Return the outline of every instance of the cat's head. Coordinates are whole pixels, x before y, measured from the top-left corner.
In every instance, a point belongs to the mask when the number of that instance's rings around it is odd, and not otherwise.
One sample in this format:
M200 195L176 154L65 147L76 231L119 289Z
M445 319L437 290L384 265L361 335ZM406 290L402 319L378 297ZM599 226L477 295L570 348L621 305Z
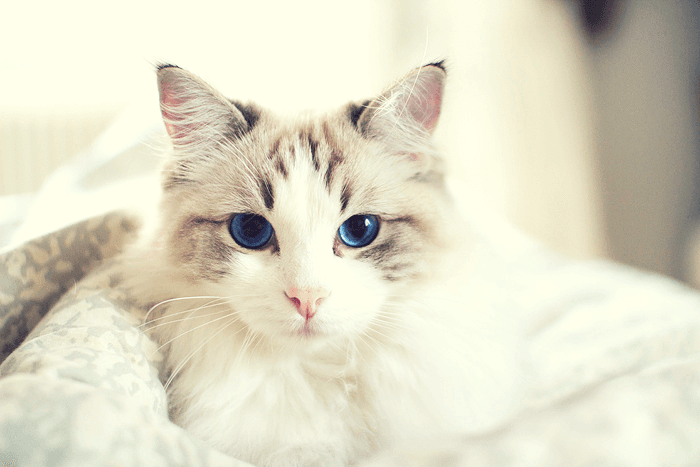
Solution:
M416 69L374 100L349 105L336 112L320 116L304 115L287 120L259 107L227 99L195 75L172 65L161 65L158 70L161 111L174 148L163 172L162 249L189 294L226 296L241 322L253 333L279 339L298 339L359 333L397 311L390 305L426 280L433 270L450 228L440 162L430 141L438 120L446 74L441 62Z

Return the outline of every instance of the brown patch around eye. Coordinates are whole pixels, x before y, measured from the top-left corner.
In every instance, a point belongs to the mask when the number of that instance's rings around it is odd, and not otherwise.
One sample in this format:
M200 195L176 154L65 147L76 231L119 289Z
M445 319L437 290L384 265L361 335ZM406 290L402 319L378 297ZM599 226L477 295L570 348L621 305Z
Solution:
M371 263L374 268L382 273L383 279L390 282L410 281L420 276L422 265L422 259L425 243L419 220L411 215L390 219L382 218L384 226L376 241L363 248L355 257L358 261Z
M420 230L420 224L417 218L413 216L408 215L391 219L384 219L384 222L391 223L389 224L396 223L400 223L407 224L416 230Z
M224 241L220 236L221 227L223 222L204 218L192 218L183 223L177 234L177 261L184 265L189 265L187 269L196 271L196 280L203 279L215 282L230 274L230 265L233 257L236 253L235 249Z
M271 242L269 247L271 252L271 254L278 256L279 256L280 252L279 244L277 240L273 234L273 238Z
M402 262L404 263L400 262L399 263L389 264L383 267L384 270L391 271L401 271L411 266L411 264L410 263Z
M230 267L232 258L236 251L234 248L223 242L215 235L210 235L208 245L204 250L203 257L204 261L200 263L200 268L203 276L213 281L217 281L230 274Z
M358 259L366 259L371 260L376 262L384 260L388 256L396 250L397 244L393 237L391 237L383 242L376 245L371 246L358 255Z

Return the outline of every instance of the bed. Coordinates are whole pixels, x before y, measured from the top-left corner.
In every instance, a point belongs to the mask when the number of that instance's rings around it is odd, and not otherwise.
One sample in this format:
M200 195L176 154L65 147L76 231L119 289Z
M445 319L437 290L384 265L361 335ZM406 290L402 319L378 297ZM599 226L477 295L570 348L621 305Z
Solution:
M0 259L0 465L239 466L249 465L207 447L168 420L165 393L158 374L163 356L128 311L135 304L112 269L117 252L138 232L139 218L128 211L113 211L118 193L139 193L153 185L153 171L158 161L145 156L159 138L156 122L146 122L119 148L104 143L122 130L118 125L88 152L63 169L35 197ZM530 385L516 414L498 427L469 436L457 433L395 447L366 462L371 466L437 466L700 465L700 294L672 280L604 261L575 261L562 257L493 216L469 205L464 208L479 238L479 254L474 265L482 300L494 314L505 308L518 310L527 323ZM56 214L56 198L60 194L63 204L77 207Z

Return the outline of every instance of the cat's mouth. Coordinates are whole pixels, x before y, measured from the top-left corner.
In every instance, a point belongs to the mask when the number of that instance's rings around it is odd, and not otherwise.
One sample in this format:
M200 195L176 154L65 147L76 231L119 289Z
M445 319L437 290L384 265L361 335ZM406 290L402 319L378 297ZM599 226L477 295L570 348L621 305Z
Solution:
M321 322L313 319L303 323L297 323L290 329L289 329L292 339L298 341L315 341L321 339L327 339L337 335L338 331L335 327L328 324L329 323Z
M307 321L296 329L295 335L303 339L310 339L320 337L323 333L317 324L311 321Z

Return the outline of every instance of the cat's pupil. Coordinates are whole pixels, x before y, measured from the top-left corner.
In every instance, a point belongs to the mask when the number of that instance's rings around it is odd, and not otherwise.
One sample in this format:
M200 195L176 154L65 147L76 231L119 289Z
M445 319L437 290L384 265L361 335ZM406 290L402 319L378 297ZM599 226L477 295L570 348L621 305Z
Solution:
M349 230L352 236L356 238L362 238L365 234L370 224L370 220L366 217L362 216L354 216L349 219L348 224Z
M243 216L243 220L241 222L242 227L242 231L245 237L250 238L254 238L258 236L263 229L264 225L259 216L258 216L248 214Z

